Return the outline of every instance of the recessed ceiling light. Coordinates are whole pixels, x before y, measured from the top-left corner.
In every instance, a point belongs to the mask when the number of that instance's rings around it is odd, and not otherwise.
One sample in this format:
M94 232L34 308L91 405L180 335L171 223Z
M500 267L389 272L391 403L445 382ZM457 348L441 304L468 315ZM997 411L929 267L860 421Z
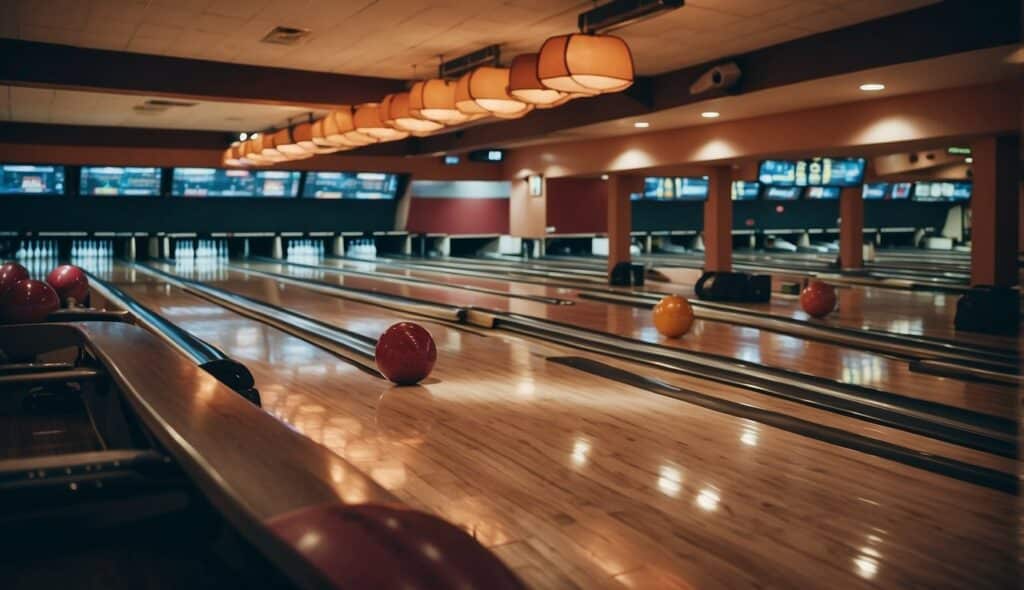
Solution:
M239 141L244 141L248 139L248 134L243 132L238 135Z
M964 159L965 163L969 164L973 163L973 157L971 157L969 156Z
M871 92L880 91L885 89L885 85L880 83L866 83L861 85L860 85L859 89L862 91Z
M716 111L707 111L701 113L701 117L711 119L720 117L720 113Z
M601 180L605 181L609 179L609 175L607 174L602 174L600 177Z
M645 121L638 121L633 124L635 128L646 128L650 127L650 123Z

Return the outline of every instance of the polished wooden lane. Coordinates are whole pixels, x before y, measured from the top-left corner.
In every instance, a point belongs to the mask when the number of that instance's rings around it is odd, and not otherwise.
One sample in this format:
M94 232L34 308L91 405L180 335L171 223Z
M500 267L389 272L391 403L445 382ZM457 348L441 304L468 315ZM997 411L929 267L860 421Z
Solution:
M649 310L580 300L570 306L552 305L469 292L447 285L430 286L398 283L361 276L343 275L315 269L304 269L276 263L240 263L238 267L263 270L326 281L341 286L464 306L475 306L554 321L576 327L622 336L675 349L708 353L827 378L842 382L1012 418L1016 415L1016 395L1013 388L990 384L960 381L911 372L906 362L881 355L730 324L698 320L684 338L676 340L663 338L654 327Z
M1013 524L1005 516L1015 500L1010 496L609 382L545 360L544 351L518 339L493 338L427 321L441 350L434 376L421 387L395 388L297 340L209 305L176 289L145 280L137 286L121 285L142 301L248 364L256 376L267 409L356 465L408 503L433 511L471 531L535 588L736 588L1001 587L1013 580ZM396 314L260 280L236 278L220 283L308 313L320 308L338 324L370 330L398 318Z

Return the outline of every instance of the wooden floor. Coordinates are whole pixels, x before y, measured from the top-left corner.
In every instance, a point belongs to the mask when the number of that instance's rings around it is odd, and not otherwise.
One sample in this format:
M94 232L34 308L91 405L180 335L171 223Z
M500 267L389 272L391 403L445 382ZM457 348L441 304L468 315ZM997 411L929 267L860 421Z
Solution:
M529 339L424 321L439 345L439 361L431 378L420 387L396 388L303 341L204 301L137 272L116 268L110 277L131 296L251 367L263 396L264 408L349 461L410 505L434 512L471 532L536 588L1011 588L1015 579L1015 497L616 383L546 360L570 351ZM378 307L345 301L265 278L220 270L196 276L219 286L374 337L402 315ZM1016 468L1012 461L774 400L696 378L631 367L668 382L803 417L914 448L1005 471ZM345 284L427 297L453 290L344 278ZM464 291L481 304L525 305L531 311L541 304ZM701 331L701 339L725 338ZM949 398L976 393L960 390Z

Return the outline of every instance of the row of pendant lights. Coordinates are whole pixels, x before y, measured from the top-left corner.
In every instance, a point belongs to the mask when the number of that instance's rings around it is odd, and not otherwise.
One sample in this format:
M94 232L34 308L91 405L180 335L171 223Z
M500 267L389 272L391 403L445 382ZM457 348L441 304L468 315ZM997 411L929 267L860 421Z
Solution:
M344 106L315 121L261 134L242 142L236 142L224 152L223 163L228 166L261 166L356 148L375 143L399 140L411 135L425 136L447 127L491 117L506 119L520 118L535 109L553 108L574 99L621 91L629 87L634 79L633 61L628 45L620 38L608 35L569 34L549 38L537 53L516 56L508 67L480 66L454 81L437 78L414 82L409 91L387 95L378 103L365 103L354 107Z

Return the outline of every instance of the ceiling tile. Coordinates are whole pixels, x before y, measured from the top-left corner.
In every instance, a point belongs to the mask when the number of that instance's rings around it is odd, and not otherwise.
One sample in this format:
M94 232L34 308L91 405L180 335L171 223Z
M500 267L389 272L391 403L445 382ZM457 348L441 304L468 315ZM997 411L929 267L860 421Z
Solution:
M146 1L108 0L91 0L90 21L126 23L134 25L141 23L145 15Z
M19 3L18 19L21 25L29 25L52 28L65 28L79 31L84 29L89 15L89 3L78 0L54 0L46 2L39 2L23 1Z

